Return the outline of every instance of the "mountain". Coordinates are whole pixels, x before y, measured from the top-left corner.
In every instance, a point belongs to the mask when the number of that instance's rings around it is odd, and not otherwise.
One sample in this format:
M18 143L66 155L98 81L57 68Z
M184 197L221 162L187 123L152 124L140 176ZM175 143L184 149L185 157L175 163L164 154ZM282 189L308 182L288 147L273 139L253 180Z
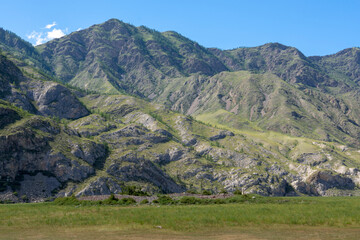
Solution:
M106 22L49 42L37 48L48 64L53 66L57 77L63 82L83 89L106 93L120 93L135 94L158 103L164 104L173 110L199 117L204 114L215 114L219 110L225 110L225 115L232 116L215 123L235 127L244 125L238 123L249 121L261 129L278 131L295 136L303 136L322 140L343 142L358 147L360 134L358 105L359 87L353 88L354 79L346 80L334 77L321 62L305 57L298 49L274 43L252 48L240 48L231 50L207 49L174 32L161 33L144 27L135 27L112 18Z
M75 32L63 38L56 39L46 44L36 47L48 64L52 65L56 76L63 81L84 89L108 93L126 92L152 98L170 78L188 75L192 73L199 73L210 75L226 70L225 66L212 54L205 48L194 42L174 32L161 33L144 27L135 27L115 19L111 19L103 24L95 25L87 29Z
M319 196L359 194L360 174L360 117L357 48L347 49L334 55L319 57L307 57L295 48L274 43L252 48L240 48L231 50L207 49L175 32L158 32L142 26L137 27L113 19L35 47L8 31L2 30L0 41L0 160L0 200L17 202L28 201L42 201L47 198L75 194L75 196L123 193L132 188L152 193L166 193L208 189L216 193L224 188L230 191L242 188L245 192L274 196L321 195Z
M240 48L232 50L221 51L217 49L212 49L212 52L217 56L233 71L246 70L258 73L270 72L276 75L280 78L292 84L297 83L312 87L316 87L323 84L336 84L336 82L331 81L321 70L318 66L314 64L299 51L295 48L286 46L278 43L270 43L259 47L249 48Z
M359 84L360 78L360 49L355 47L351 48L345 49L335 54L322 57L310 57L311 60L322 68L331 77L340 81L346 79L350 84L353 83Z

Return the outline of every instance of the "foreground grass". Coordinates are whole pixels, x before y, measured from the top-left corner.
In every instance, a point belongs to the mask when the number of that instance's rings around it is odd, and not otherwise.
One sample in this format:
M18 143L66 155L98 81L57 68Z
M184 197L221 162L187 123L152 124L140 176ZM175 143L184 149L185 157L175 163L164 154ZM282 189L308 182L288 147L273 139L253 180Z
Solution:
M288 239L292 238L315 239L358 239L360 235L360 197L308 198L271 198L268 202L264 201L250 203L215 205L135 206L130 207L112 206L93 206L69 205L61 206L50 203L28 204L0 205L0 239L196 239Z

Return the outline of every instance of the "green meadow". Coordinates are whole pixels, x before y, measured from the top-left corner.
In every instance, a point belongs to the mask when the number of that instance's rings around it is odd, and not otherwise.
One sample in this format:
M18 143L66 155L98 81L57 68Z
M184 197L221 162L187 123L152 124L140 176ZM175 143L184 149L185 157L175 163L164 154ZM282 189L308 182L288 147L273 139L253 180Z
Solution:
M134 205L130 206L108 205L86 205L81 204L67 205L58 205L54 203L8 204L0 205L0 239L10 240L15 239L295 239L360 239L360 197L295 197L293 198L261 198L261 200L251 200L239 203L197 205Z

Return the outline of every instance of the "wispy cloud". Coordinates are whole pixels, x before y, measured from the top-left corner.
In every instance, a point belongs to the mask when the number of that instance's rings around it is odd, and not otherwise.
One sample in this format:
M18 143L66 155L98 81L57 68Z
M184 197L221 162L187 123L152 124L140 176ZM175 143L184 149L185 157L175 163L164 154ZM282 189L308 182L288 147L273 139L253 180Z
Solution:
M31 34L27 35L27 38L32 41L35 46L38 45L42 44L53 39L58 38L65 36L68 31L68 28L64 29L60 29L56 28L53 27L57 25L56 22L52 22L54 23L48 24L44 28L48 30L37 32L38 31L33 31Z
M36 41L35 42L34 46L35 44L35 46L38 45L39 45L45 42L47 40L43 37L43 33L38 33L40 32L33 31L31 34L27 35L28 39Z
M47 29L50 29L55 26L56 26L56 22L51 23L53 24L48 24L44 27Z

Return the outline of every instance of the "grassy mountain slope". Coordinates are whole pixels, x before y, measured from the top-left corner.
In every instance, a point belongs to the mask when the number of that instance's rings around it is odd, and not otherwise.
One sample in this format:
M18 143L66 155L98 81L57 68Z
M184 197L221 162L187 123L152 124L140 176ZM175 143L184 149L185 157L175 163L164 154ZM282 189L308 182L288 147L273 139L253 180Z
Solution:
M237 72L223 72L212 77L200 76L194 76L186 78L181 78L174 80L173 84L169 84L157 101L175 110L198 117L206 121L210 119L220 124L240 129L245 128L250 128L276 131L295 136L305 136L321 140L342 142L357 145L360 133L357 113L350 110L355 103L351 100L357 99L356 95L346 98L339 98L315 88L300 89L270 73L256 74L245 71Z

